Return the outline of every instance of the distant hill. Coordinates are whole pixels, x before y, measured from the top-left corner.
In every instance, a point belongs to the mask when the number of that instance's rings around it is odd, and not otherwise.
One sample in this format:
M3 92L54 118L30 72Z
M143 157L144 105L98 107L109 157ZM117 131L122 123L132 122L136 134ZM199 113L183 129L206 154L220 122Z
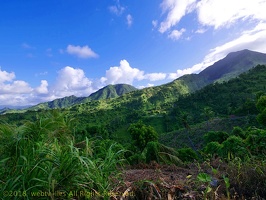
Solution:
M129 92L137 90L137 88L127 84L118 84L114 85L109 85L93 93L88 97L78 97L74 96L74 95L57 99L56 99L52 101L41 103L35 106L33 106L25 110L32 110L47 109L66 108L76 104L84 103L92 100L96 100L112 98L118 97Z
M93 100L98 100L102 99L115 98L127 93L137 90L138 89L130 85L126 84L117 84L115 85L109 85L99 90L94 93L91 94L88 98L88 99Z
M57 99L56 99L52 101L41 103L35 106L33 106L27 109L28 110L32 110L47 109L64 108L68 107L81 102L86 97L77 97L73 95L71 96L65 97Z
M114 132L115 136L125 139L130 136L125 135L125 131L129 124L141 120L146 124L153 126L159 134L171 131L184 128L182 120L180 119L183 114L188 114L188 124L192 125L204 122L208 119L204 109L212 111L214 117L228 118L233 115L232 120L241 119L239 123L251 124L255 121L255 117L258 112L255 105L257 96L261 93L266 93L266 65L258 65L237 77L221 83L214 83L192 93L185 93L187 88L183 85L178 85L176 81L172 83L160 86L148 88L132 92L116 98L88 102L83 104L74 105L66 109L71 111L77 119L87 125L93 126L95 125L102 126L106 126L110 132ZM220 124L224 128L230 124ZM176 87L172 84L176 82ZM178 92L181 88L182 93ZM205 132L208 127L205 127Z
M6 107L4 107L0 109L0 114L4 113L10 110L10 108Z
M57 108L67 108L82 103L87 103L93 100L102 100L116 98L122 96L124 106L133 107L141 107L145 104L145 109L150 110L154 109L156 107L170 104L182 95L190 94L212 83L227 81L238 76L242 73L245 72L259 64L266 64L266 54L247 50L243 50L241 51L229 53L226 57L216 62L212 65L208 67L198 74L187 74L169 83L162 85L153 87L145 88L141 90L137 90L135 87L125 84L109 85L101 89L87 97L76 97L74 96L66 97L49 102L39 104L26 110L33 110Z

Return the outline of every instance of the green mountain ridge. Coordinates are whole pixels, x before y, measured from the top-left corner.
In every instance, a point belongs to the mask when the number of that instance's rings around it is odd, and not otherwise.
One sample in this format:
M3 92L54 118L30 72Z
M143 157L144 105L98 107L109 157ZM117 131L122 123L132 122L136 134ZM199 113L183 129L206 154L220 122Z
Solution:
M130 85L126 84L116 84L114 85L109 85L91 94L88 98L88 99L93 100L98 100L102 99L115 98L127 93L137 90L138 89Z
M266 64L266 54L247 50L243 50L241 51L229 53L226 57L216 62L212 65L206 68L198 74L189 74L182 76L171 82L158 86L146 88L138 90L132 86L124 84L109 85L101 89L87 97L78 97L72 96L63 98L48 102L42 103L24 110L22 112L29 110L64 108L68 108L83 103L87 103L93 105L96 103L89 103L89 102L97 100L102 100L116 98L123 98L123 106L127 106L136 108L141 107L145 104L145 110L156 110L156 107L164 106L179 98L180 95L184 95L192 93L206 86L215 82L220 82L227 81L238 76L242 73L247 71L258 64ZM112 99L105 102L101 101L101 104L106 106L107 102L112 102ZM5 112L17 112L8 110Z
M66 108L74 105L88 102L92 100L98 100L102 99L115 98L127 93L137 90L137 88L127 84L117 84L115 85L108 85L93 93L90 96L86 97L77 97L73 95L66 97L56 99L52 101L41 103L35 106L33 106L24 110L30 110L32 111L42 109L51 109Z
M201 72L200 71L199 76L203 77L209 81L210 82L215 82L228 81L228 80L241 74L242 73L247 71L253 67L259 64L265 64L266 62L266 54L252 51L245 49L245 50L229 53L225 58L218 61L212 65L212 66L205 69Z

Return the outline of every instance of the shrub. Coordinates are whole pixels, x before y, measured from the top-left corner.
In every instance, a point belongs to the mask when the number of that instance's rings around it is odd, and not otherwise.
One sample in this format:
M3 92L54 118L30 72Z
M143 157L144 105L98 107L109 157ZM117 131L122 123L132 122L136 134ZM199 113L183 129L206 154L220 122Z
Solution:
M221 144L223 142L229 137L228 133L220 131L211 131L207 132L204 136L204 140L205 144L207 144L211 142L217 142Z

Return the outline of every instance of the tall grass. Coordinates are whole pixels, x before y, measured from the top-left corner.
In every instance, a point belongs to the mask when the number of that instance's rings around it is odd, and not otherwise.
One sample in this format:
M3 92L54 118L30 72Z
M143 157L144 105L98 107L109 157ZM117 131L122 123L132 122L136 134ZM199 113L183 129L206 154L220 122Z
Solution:
M39 118L36 122L28 122L22 127L16 127L6 124L0 124L0 154L0 194L5 195L4 199L34 199L33 194L37 192L45 192L50 195L39 196L38 199L59 199L56 195L60 192L64 194L63 199L71 199L73 196L70 191L92 191L102 196L106 196L111 188L113 182L110 178L119 176L117 165L122 163L124 150L122 149L117 150L116 145L112 144L106 151L105 155L101 157L97 157L93 152L93 142L86 138L84 142L85 144L81 149L74 145L74 140L72 135L74 132L73 120L59 113L53 112L47 116ZM15 196L11 192L18 191Z

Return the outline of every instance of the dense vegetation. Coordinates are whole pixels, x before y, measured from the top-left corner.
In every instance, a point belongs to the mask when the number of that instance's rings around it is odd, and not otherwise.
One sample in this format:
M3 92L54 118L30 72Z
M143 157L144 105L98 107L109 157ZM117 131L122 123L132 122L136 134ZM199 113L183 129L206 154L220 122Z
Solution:
M266 165L265 161L266 147L266 65L259 65L238 77L225 82L211 84L193 93L180 82L169 83L167 93L160 87L149 88L142 91L135 91L113 99L106 99L91 101L62 109L31 111L23 113L1 115L0 132L0 194L6 199L43 199L108 199L112 197L123 196L129 199L155 199L160 197L164 199L190 199L194 197L200 199L241 199L262 198L266 196ZM192 170L185 172L185 177L179 180L178 185L169 186L161 178L140 180L129 184L124 178L127 171L133 169L154 169L153 173L161 174L165 167L173 166L172 170L178 169L179 171ZM175 93L178 87L179 93ZM169 177L174 181L175 177Z

